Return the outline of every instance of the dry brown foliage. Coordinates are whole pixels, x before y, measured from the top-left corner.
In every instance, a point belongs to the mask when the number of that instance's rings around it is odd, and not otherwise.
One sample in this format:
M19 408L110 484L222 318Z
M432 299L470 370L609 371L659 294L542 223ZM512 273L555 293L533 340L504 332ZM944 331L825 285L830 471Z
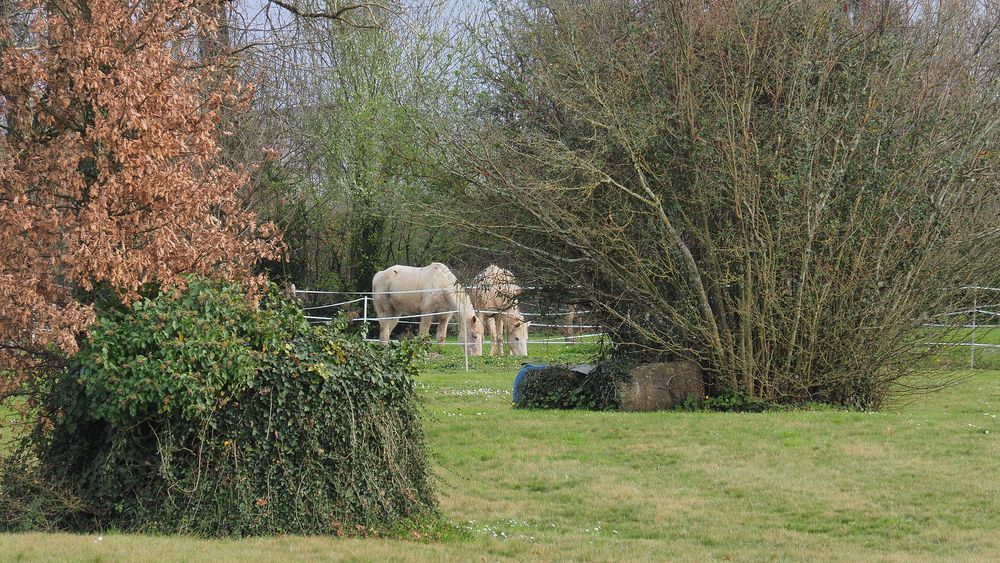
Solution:
M127 303L146 286L183 284L183 273L199 273L254 282L249 269L258 258L275 255L278 242L270 225L258 225L253 214L241 208L235 196L247 173L220 164L218 141L221 109L245 107L251 91L215 72L221 60L198 56L196 33L212 30L213 18L202 16L191 0L167 0L150 3L136 0L30 1L0 26L0 369L23 375L76 350L81 333L94 318L93 302L101 291ZM20 384L20 377L3 376L8 391Z

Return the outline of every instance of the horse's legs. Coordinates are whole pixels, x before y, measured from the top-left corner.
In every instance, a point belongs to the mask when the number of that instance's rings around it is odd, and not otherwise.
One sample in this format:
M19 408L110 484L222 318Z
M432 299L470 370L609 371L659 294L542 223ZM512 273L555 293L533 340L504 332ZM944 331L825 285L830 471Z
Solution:
M563 326L561 330L567 343L575 343L577 339L576 338L575 319L576 315L576 305L569 305L563 320Z
M392 331L398 323L399 319L387 319L379 321L380 325L380 341L383 345L387 345Z
M485 319L484 323L490 336L490 356L497 356L499 353L498 347L498 342L496 330L496 323L495 316L490 316Z
M446 314L439 317L438 325L437 340L439 344L445 342L447 334L447 330L452 314Z
M418 333L420 337L427 337L429 334L431 325L434 319L434 316L424 316L420 318L420 322L419 329Z
M503 314L495 316L496 328L496 332L497 334L496 339L498 342L498 355L502 357L504 354L504 346L506 338L507 324Z

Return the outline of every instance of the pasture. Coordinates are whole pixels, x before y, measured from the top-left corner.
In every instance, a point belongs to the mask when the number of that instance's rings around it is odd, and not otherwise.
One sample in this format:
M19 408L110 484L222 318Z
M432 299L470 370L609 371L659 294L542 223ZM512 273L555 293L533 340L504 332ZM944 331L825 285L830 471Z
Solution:
M62 534L1 535L0 548L4 560L36 559L96 561L125 559L250 561L284 559L433 560L567 559L796 560L984 560L1000 558L1000 371L971 371L960 385L870 414L829 409L740 414L696 412L645 413L516 411L510 407L510 388L521 359L474 359L475 370L465 372L455 346L426 363L418 382L424 410L424 426L437 482L443 524L419 525L386 538L287 537L223 540L112 534L99 537ZM531 355L573 361L586 357L587 348L551 346L530 349Z

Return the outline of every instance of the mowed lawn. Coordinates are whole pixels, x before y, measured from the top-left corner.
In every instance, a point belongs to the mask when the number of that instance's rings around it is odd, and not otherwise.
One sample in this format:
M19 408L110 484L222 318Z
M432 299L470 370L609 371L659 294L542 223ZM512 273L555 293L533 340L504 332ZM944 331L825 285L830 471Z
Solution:
M598 560L644 559L949 560L998 560L1000 552L1000 372L976 372L958 386L874 413L822 410L749 414L691 412L625 413L518 411L510 407L510 388L519 364L516 360L475 360L473 371L465 372L458 357L453 352L430 362L418 382L425 409L425 426L443 517L456 528L432 541L287 537L240 540L214 540L110 534L102 537L61 534L0 535L0 559L106 560L133 559L250 561L284 559L434 560L561 559Z

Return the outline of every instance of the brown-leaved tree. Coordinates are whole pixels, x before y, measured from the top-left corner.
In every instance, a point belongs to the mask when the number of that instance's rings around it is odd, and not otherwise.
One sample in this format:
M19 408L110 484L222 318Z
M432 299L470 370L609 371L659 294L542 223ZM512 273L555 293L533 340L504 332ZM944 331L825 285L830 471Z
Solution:
M100 298L129 303L143 288L182 284L186 272L255 282L250 268L259 258L275 256L279 243L271 225L259 225L254 214L240 207L236 194L247 175L220 163L220 109L244 107L250 91L231 80L219 80L216 70L222 60L199 57L197 36L215 25L192 0L80 0L32 0L0 24L0 368L1 396L19 387L34 372L57 364L76 349ZM27 25L7 25L14 20Z

